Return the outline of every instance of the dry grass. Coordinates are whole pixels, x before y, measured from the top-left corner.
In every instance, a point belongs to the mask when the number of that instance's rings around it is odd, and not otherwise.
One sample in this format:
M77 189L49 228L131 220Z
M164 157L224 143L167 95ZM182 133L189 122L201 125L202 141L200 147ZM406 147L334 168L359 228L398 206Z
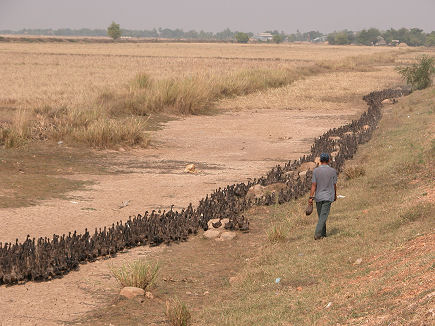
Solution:
M356 179L339 178L339 193L347 196L334 203L328 222L328 238L313 243L312 236L314 231L316 216L302 219L311 221L309 226L300 224L302 209L306 198L280 206L271 207L270 221L287 221L287 232L292 232L296 240L284 242L274 246L263 245L259 255L247 263L245 267L236 277L242 281L224 290L198 317L199 321L206 322L211 325L336 325L383 324L387 325L429 324L433 317L430 310L433 300L431 293L435 290L433 275L433 258L434 196L422 195L423 190L433 187L433 153L430 134L432 126L435 88L416 92L386 112L380 126L371 142L361 147L353 163L365 168L366 174ZM402 165L408 162L422 162L413 169L403 170ZM264 220L264 213L254 214L250 221ZM282 278L278 285L274 281L276 277ZM411 115L408 107L414 108Z
M357 178L361 176L364 176L366 172L364 167L360 166L353 166L345 168L343 172L346 179L348 180Z
M8 45L0 44L0 66L5 70L0 85L0 108L19 108L14 121L7 121L0 126L0 143L8 147L17 147L29 139L44 139L85 144L95 148L110 148L122 144L128 146L147 146L149 139L146 133L147 121L144 117L154 113L197 114L211 107L219 100L226 101L218 104L223 108L270 106L277 105L281 107L308 106L315 108L316 104L334 106L338 103L331 95L331 85L349 95L349 89L354 97L372 90L375 83L379 87L396 83L396 78L381 78L390 73L387 67L377 72L359 72L370 70L372 66L392 65L396 57L410 50L361 47L334 47L307 45L256 45L210 44L28 44L13 43ZM288 86L296 80L313 75L317 78L325 78L324 90L311 89L311 94L302 87L309 87L309 81L301 82L294 87ZM298 91L303 91L304 96L298 96ZM324 74L329 71L337 71L331 74Z
M304 45L247 45L225 44L82 44L0 43L0 64L2 71L2 78L0 82L0 106L26 107L60 106L76 107L81 105L105 90L113 91L125 86L140 72L145 72L156 79L181 78L205 73L211 76L219 76L252 69L280 69L300 67L323 61L341 60L347 57L377 53L390 53L392 49L367 47L335 47Z
M287 239L287 234L288 230L282 225L273 225L267 233L267 237L269 241L270 242L274 244L277 243L281 242L285 242Z
M171 326L186 326L191 325L192 318L188 308L187 308L186 304L177 299L174 299L170 301L166 301L166 308L165 313L169 321Z
M137 260L130 263L127 263L117 268L113 267L111 268L113 276L117 279L121 286L125 287L128 286L133 287L137 287L145 290L151 286L155 281L158 274L159 268L159 264L152 264L139 260Z

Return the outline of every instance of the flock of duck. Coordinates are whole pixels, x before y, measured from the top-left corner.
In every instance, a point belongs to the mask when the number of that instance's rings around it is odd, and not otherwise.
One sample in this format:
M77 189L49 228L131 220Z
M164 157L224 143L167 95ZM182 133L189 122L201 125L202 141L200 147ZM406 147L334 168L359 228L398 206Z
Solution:
M230 230L249 231L249 221L242 213L254 205L268 205L287 202L306 194L310 187L312 172L311 168L300 171L306 162L316 162L316 158L323 152L333 153L334 160L330 164L340 172L346 159L352 158L359 144L367 142L381 117L382 100L399 97L410 92L403 89L389 89L378 92L372 92L363 98L370 108L357 120L338 128L332 129L314 140L310 154L297 160L288 162L283 166L276 166L265 176L246 183L233 184L216 190L201 200L195 209L191 203L187 208L180 211L154 211L132 216L125 222L119 222L109 227L97 229L92 233L87 230L81 235L75 231L66 235L35 239L28 236L24 242L0 243L0 284L17 284L29 281L43 281L58 277L78 268L80 264L93 261L101 257L110 257L123 250L137 246L146 245L155 246L164 243L186 241L191 234L196 234L199 229L207 230L209 219L220 219L211 226L221 228L223 218L228 220L223 227ZM266 193L259 198L247 196L250 189L257 185L266 186L279 183L283 184L279 191Z

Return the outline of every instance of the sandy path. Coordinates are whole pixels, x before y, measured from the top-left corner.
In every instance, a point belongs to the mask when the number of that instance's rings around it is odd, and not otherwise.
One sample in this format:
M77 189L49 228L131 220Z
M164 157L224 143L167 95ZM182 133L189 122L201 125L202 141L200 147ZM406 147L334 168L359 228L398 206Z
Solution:
M336 111L310 111L266 109L253 111L234 111L215 116L196 116L169 122L163 130L156 132L154 138L160 140L156 148L128 153L118 167L134 173L107 175L77 175L74 177L98 182L87 191L73 192L74 200L53 200L41 202L38 206L0 210L0 241L14 240L17 236L21 239L28 234L35 236L49 236L53 234L102 226L152 208L167 207L172 204L178 207L184 207L191 201L195 204L206 194L220 186L260 176L274 165L300 156L308 151L314 137L333 127L340 126L360 112L349 111L344 115ZM20 286L0 287L0 325L57 325L75 319L108 299L106 295L117 291L117 283L110 277L109 264L118 264L125 260L163 250L163 247L152 248L141 247L107 261L99 261L81 266L79 271L71 272L63 278L41 283L30 282ZM185 163L198 164L199 172L193 175L183 173ZM117 208L125 200L130 200L130 205L122 209Z

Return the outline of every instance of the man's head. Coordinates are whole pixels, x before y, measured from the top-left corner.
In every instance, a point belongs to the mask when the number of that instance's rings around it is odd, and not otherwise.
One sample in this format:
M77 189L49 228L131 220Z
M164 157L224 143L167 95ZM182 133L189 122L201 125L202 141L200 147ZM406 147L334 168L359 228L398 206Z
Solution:
M322 153L320 156L320 162L323 163L329 163L330 157L329 158L329 154L326 153Z

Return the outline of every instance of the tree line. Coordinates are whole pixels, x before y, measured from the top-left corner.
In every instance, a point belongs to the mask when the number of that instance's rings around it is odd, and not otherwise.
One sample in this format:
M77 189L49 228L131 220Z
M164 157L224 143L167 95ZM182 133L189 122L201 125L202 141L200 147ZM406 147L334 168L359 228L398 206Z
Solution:
M430 33L425 33L422 29L416 28L406 29L408 28L402 28L397 30L392 28L385 31L381 31L375 28L371 28L356 32L345 30L328 34L327 38L328 44L335 44L339 45L354 44L367 45L386 44L405 43L410 46L435 46L435 30Z
M318 42L326 41L330 44L337 45L355 44L366 45L405 43L410 46L435 46L435 30L430 33L425 33L422 29L416 28L411 28L391 29L384 31L374 28L368 28L357 32L348 30L337 31L332 33L326 34L316 31L302 32L298 31L289 35L282 31L272 30L265 32L271 34L272 38L268 42L280 43L284 41L293 42ZM151 30L133 30L120 28L118 24L112 23L108 29L87 29L89 28L75 29L66 28L58 29L23 29L15 31L9 30L1 30L0 34L14 34L35 35L58 36L107 36L108 34L115 39L121 37L155 38L200 40L233 41L241 43L247 43L255 34L251 32L230 31L229 27L217 33L200 30L199 32L195 30L184 31L183 29L155 28ZM111 31L116 31L111 35Z

